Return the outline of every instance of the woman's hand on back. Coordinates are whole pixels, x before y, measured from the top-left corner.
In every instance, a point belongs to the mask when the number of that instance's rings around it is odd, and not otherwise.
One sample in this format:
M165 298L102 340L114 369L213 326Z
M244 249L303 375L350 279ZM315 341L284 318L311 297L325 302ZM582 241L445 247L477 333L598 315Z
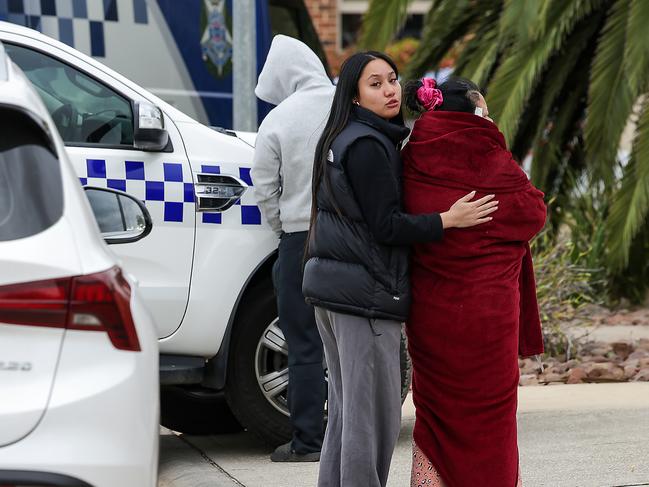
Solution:
M489 215L498 209L498 201L492 201L495 196L492 194L471 202L477 191L472 192L457 200L448 211L441 213L443 228L464 228L474 226L491 221L494 218Z

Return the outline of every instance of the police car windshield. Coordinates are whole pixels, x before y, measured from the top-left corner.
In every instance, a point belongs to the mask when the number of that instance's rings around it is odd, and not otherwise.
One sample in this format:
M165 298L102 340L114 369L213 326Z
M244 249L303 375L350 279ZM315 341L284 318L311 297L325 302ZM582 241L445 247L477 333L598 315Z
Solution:
M133 146L133 116L130 102L100 82L72 67L41 52L12 44L6 44L6 50L14 62L21 68L40 94L60 133L66 144L94 144L124 146Z

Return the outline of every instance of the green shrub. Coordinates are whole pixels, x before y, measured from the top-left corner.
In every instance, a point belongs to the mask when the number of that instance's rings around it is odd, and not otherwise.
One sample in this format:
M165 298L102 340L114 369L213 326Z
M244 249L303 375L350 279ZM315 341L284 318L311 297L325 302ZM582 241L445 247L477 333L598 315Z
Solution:
M549 230L542 233L531 243L534 256L537 296L542 323L546 354L552 356L565 355L567 359L576 355L578 346L566 331L569 326L590 321L584 306L591 304L600 304L602 300L596 289L601 286L602 269L586 265L590 260L588 251L578 250L570 236L570 229L563 227L556 238L552 238Z

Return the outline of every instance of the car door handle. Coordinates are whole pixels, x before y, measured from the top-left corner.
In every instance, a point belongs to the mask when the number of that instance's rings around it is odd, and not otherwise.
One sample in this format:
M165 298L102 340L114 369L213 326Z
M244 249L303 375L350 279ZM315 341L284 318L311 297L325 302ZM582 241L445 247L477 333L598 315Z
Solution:
M194 186L197 211L206 212L222 212L228 209L238 201L249 187L245 182L238 178L230 175L222 174L217 174L197 173L197 182Z

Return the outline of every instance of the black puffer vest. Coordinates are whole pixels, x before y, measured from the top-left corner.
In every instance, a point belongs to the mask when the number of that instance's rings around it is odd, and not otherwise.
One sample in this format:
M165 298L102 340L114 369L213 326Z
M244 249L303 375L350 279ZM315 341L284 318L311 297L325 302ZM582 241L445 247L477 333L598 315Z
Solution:
M410 303L409 274L409 247L382 245L374 239L365 222L345 172L347 150L357 139L369 137L381 144L389 156L394 175L394 183L401 194L401 160L397 146L409 132L407 128L387 122L369 111L355 106L352 118L346 127L335 139L330 150L325 171L329 184L322 181L318 189L316 218L310 237L307 262L304 269L303 293L308 303L337 312L368 317L401 321L406 321Z

